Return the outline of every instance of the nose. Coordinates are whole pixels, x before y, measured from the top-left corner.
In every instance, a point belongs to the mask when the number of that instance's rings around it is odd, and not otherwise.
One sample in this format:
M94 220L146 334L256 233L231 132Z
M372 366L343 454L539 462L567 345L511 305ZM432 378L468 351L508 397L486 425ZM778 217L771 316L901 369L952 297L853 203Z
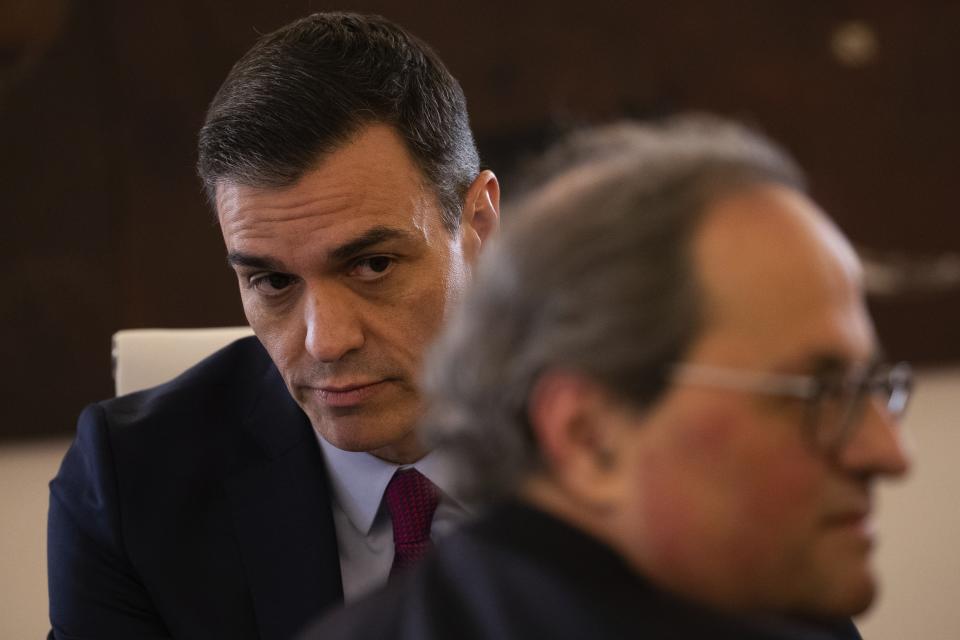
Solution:
M305 338L305 350L318 362L336 362L349 353L362 347L364 340L361 314L348 293L337 291L335 287L312 287L305 299L304 319L306 327Z
M863 472L899 477L907 473L911 465L905 442L902 428L879 398L870 397L861 422L840 453L841 464L847 468Z

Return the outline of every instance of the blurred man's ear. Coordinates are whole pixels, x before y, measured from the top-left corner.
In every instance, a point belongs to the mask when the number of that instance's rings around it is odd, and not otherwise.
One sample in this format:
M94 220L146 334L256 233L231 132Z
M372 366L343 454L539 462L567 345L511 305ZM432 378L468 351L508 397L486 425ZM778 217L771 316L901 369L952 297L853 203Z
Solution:
M562 371L549 371L538 379L530 395L528 406L528 419L537 440L544 463L545 480L582 507L592 510L606 510L614 506L623 496L623 459L621 448L626 425L624 411L611 395L596 383L577 373Z
M463 244L464 254L468 262L472 264L478 256L484 244L496 234L499 228L500 198L500 190L498 180L492 171L484 170L477 177L467 191L461 216L460 231Z

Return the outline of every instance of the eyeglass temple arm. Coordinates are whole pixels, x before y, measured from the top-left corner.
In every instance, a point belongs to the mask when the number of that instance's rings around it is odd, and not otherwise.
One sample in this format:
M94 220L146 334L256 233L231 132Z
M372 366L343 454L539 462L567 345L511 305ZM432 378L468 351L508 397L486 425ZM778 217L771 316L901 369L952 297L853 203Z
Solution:
M713 387L772 395L779 395L795 397L801 399L809 399L817 393L819 386L818 380L811 376L758 372L706 365L690 364L679 364L671 368L671 379L675 382L696 386Z

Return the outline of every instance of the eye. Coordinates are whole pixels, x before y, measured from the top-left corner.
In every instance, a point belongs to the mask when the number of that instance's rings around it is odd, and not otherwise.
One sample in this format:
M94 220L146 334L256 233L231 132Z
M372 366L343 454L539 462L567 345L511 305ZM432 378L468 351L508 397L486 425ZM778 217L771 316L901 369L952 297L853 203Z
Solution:
M364 280L376 280L382 277L392 269L396 262L395 258L383 255L377 255L359 259L351 264L350 274Z
M264 296L275 296L279 295L286 289L294 283L294 277L288 274L278 273L267 273L253 276L249 278L249 286Z

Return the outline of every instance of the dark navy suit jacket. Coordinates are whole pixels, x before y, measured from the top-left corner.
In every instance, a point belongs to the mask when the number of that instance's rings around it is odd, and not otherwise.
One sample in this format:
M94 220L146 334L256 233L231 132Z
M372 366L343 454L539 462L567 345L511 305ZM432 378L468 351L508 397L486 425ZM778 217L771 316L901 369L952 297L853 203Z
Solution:
M821 623L737 618L713 611L662 591L631 569L614 551L588 535L534 508L515 503L503 506L441 542L417 567L379 592L345 608L337 609L300 636L300 640L586 640L858 640L859 634L849 619Z
M324 609L343 600L338 555L330 504L330 491L322 457L309 421L289 395L276 368L256 338L246 338L224 348L166 385L88 406L80 417L76 438L51 485L48 538L51 638L66 640L176 638L286 640Z

